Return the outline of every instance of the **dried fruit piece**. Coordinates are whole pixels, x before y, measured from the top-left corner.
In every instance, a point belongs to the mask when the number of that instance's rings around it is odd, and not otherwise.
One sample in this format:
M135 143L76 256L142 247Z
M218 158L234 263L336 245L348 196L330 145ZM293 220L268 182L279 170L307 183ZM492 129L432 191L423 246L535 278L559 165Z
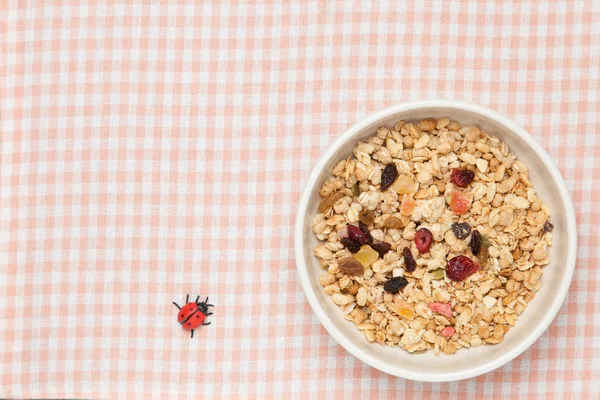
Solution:
M342 191L338 191L331 194L327 197L323 199L320 203L318 207L318 211L321 213L325 213L326 212L334 206L337 201L338 201L345 196L344 195Z
M451 228L453 232L457 238L463 240L468 236L471 231L471 228L469 224L465 222L461 223L456 222L452 224Z
M351 239L346 237L347 238L343 238L339 241L352 253L357 253L360 249L361 248L361 244Z
M491 244L486 236L482 235L481 236L481 247L478 255L477 256L478 261L481 265L485 265L486 262L489 256L489 249L491 246Z
M397 293L408 284L408 281L403 277L394 277L387 281L384 285L384 290L389 293L395 294Z
M465 256L460 255L453 258L448 261L446 268L446 276L450 279L456 281L462 281L470 275L474 273L479 269L479 265L477 264L469 258Z
M412 253L408 247L404 247L403 252L405 270L408 272L412 272L415 271L417 265Z
M372 249L378 252L381 257L382 257L391 250L391 244L386 242L379 242L371 245Z
M387 190L394 182L398 176L397 166L393 163L388 163L385 167L382 173L381 177L380 190L383 191Z
M470 207L471 203L469 199L462 193L458 191L454 191L451 196L450 207L455 214L460 215L464 214Z
M454 185L461 188L466 188L473 180L475 176L474 171L468 170L464 170L453 168L451 176L451 180Z
M397 311L400 316L409 320L413 320L415 316L414 310L409 307L405 306L406 307L401 307L397 309Z
M364 272L364 266L358 261L351 257L347 257L339 261L338 265L340 270L344 273L348 275L362 275Z
M433 279L438 280L443 279L444 277L444 270L441 268L438 269L431 272Z
M481 241L481 235L478 230L474 230L471 236L470 247L473 254L477 256L479 254L481 247L482 242Z
M548 221L546 221L544 225L543 230L546 232L552 232L554 228L554 225Z
M368 267L375 261L379 258L379 253L374 250L368 245L363 245L359 251L359 252L354 255L354 258L362 264L365 268Z
M369 210L363 209L363 210L359 212L358 217L359 217L359 221L363 223L368 226L373 224L375 217L373 212Z
M452 307L450 303L449 303L430 302L428 305L431 310L437 313L445 316L449 318L452 317Z
M399 194L406 194L415 192L415 183L412 178L406 175L399 175L392 186L392 190Z
M362 231L366 238L366 244L367 242L370 246L373 242L373 238L371 235L369 230L366 225L359 221L359 229Z
M360 194L360 189L357 183L355 183L351 188L354 197L355 196L359 196Z
M420 228L416 233L415 238L415 242L417 249L421 254L426 253L429 249L431 245L433 240L433 236L431 232L426 228Z
M449 339L454 333L456 328L449 326L447 327L446 327L440 332L442 336L443 336L447 339Z
M391 216L386 219L383 224L385 228L401 229L405 227L405 225L401 219L396 217Z
M348 237L361 245L367 243L367 238L364 233L361 229L353 225L349 225L347 226L348 232Z
M402 204L401 206L400 213L405 216L410 216L412 213L414 209L415 205L415 200L411 197L405 194L403 198Z

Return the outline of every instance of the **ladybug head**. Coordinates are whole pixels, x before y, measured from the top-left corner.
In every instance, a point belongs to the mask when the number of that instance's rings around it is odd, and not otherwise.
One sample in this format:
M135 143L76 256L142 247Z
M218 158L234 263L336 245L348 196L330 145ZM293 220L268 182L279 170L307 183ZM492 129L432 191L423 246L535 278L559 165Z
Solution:
M196 302L198 308L202 313L207 314L210 306L214 306L213 305L208 303L208 297L205 297L207 298L203 301L199 302L197 297Z
M201 303L197 303L198 309L205 314L208 312L208 307L206 303L204 302L199 302Z

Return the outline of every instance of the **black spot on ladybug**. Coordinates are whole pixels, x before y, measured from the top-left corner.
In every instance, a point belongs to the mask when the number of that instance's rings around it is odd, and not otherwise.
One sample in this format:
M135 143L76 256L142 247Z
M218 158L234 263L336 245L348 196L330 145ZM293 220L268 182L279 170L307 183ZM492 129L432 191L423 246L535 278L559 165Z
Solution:
M197 314L197 318L200 318L199 314L198 316Z
M182 312L181 317L184 317L186 315L183 313Z
M191 325L190 321L189 323L188 321L187 325Z

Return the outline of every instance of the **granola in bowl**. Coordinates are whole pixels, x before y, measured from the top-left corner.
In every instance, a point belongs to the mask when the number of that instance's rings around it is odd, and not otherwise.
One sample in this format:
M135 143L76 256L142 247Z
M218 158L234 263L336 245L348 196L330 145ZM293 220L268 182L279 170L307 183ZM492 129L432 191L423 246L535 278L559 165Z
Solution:
M433 349L436 355L441 353L452 354L460 348L500 343L539 288L542 268L549 263L548 248L552 243L552 225L549 221L550 212L538 197L529 180L527 166L510 153L505 143L475 127L463 127L448 118L422 120L416 124L400 121L391 129L382 126L374 136L356 145L352 157L341 161L332 169L332 177L319 189L322 200L313 221L313 231L322 243L314 247L314 253L325 272L319 279L323 289L340 308L346 319L353 322L369 341L391 346L397 345L412 353Z

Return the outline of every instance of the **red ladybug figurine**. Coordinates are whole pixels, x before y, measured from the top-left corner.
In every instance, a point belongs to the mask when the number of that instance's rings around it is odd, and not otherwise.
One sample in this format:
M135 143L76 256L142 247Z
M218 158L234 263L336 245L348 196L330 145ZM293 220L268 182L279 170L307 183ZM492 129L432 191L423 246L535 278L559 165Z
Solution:
M191 330L191 336L193 339L194 329L195 329L202 325L209 325L211 322L204 323L205 317L213 314L208 312L208 306L215 307L211 304L208 304L208 296L204 302L198 302L200 295L196 298L195 302L189 302L189 293L186 298L186 303L182 308L175 302L172 303L180 310L178 313L178 322L182 325L183 329Z

